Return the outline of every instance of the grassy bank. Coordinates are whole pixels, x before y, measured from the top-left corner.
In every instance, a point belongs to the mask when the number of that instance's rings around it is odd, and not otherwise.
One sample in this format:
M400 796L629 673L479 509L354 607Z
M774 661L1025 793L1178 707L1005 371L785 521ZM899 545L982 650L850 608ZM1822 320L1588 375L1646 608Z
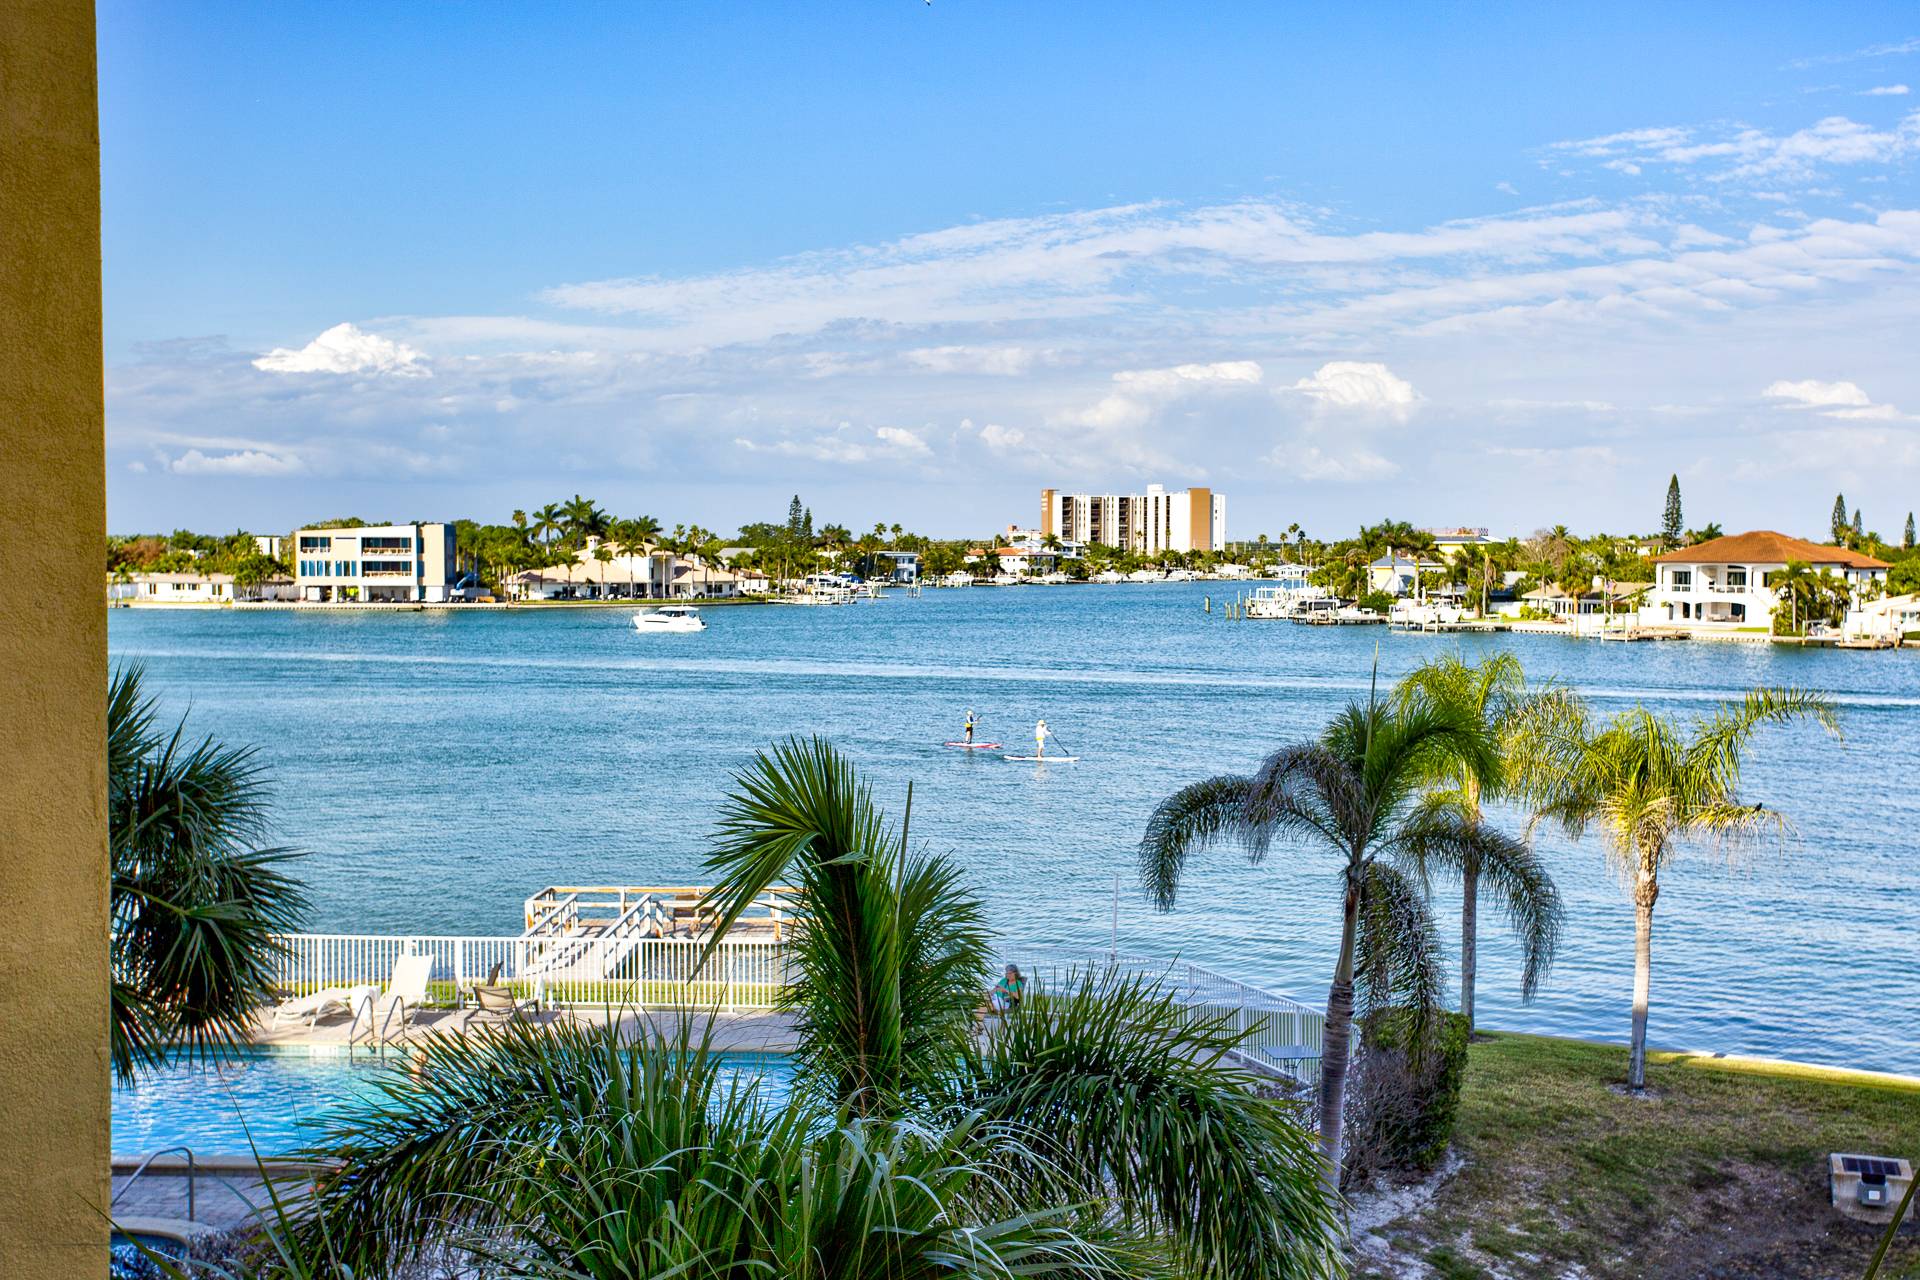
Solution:
M1356 1271L1362 1276L1521 1277L1859 1277L1871 1255L1879 1229L1841 1219L1828 1203L1824 1165L1835 1150L1920 1156L1920 1087L1845 1072L1674 1054L1649 1055L1650 1097L1634 1098L1617 1091L1625 1073L1625 1048L1501 1033L1474 1044L1455 1144L1465 1164L1424 1206L1376 1230L1393 1246L1392 1258L1374 1257ZM1883 1265L1882 1277L1920 1280L1920 1233L1908 1227Z

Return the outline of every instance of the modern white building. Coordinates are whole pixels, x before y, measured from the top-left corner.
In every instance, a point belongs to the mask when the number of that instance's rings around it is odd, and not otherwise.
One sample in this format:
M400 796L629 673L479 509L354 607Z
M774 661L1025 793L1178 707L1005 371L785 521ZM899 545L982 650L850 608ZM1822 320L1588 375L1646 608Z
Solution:
M463 574L456 552L454 526L440 521L383 526L302 528L292 535L298 597L303 602L343 603L416 602L445 602Z
M1040 534L1067 542L1104 545L1149 556L1166 551L1186 552L1223 550L1227 542L1226 497L1200 486L1173 493L1160 485L1149 485L1146 494L1112 494L1064 493L1054 489L1043 489Z
M1763 529L1717 539L1654 557L1657 578L1640 611L1641 623L1707 629L1769 628L1780 591L1769 583L1770 576L1792 563L1805 563L1815 573L1826 571L1844 579L1857 607L1885 583L1889 564L1846 548L1818 544Z

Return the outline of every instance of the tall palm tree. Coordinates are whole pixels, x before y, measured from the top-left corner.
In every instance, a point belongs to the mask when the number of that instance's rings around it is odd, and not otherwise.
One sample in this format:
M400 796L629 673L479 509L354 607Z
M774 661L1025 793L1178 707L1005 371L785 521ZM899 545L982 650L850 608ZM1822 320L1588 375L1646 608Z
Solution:
M1489 787L1500 778L1498 744L1484 725L1459 708L1420 699L1398 704L1371 697L1337 714L1318 740L1281 748L1251 775L1222 775L1184 787L1157 806L1138 849L1141 873L1158 907L1171 910L1188 856L1220 841L1237 841L1254 864L1263 861L1276 838L1334 855L1339 868L1342 931L1327 1002L1322 1056L1319 1123L1324 1176L1331 1191L1340 1183L1344 1098L1357 989L1368 1009L1398 1001L1410 1004L1422 1020L1438 1005L1442 974L1441 950L1426 898L1425 879L1430 866L1458 872L1468 861L1520 865L1530 856L1519 842L1493 829L1465 822L1457 809L1424 802L1421 787L1444 770L1462 770Z
M335 1115L321 1149L338 1161L323 1177L306 1237L360 1274L382 1274L426 1245L477 1238L511 1250L512 1273L628 1280L638 1276L947 1276L1295 1278L1342 1274L1334 1203L1318 1182L1313 1146L1284 1101L1262 1097L1249 1076L1224 1064L1243 1035L1189 1015L1154 984L1097 974L1054 994L1041 986L984 1046L970 1034L991 951L982 909L948 859L915 851L839 753L819 740L787 742L753 762L722 809L709 867L719 884L709 901L724 928L773 883L795 883L807 904L794 933L789 1009L799 1030L794 1084L785 1103L722 1087L707 1037L687 1027L634 1041L618 1027L515 1027L465 1040L433 1038L411 1069Z
M1405 706L1421 701L1450 708L1480 726L1500 747L1499 770L1491 781L1480 776L1471 759L1443 767L1428 801L1454 810L1465 825L1477 828L1484 822L1483 802L1533 794L1551 734L1579 726L1584 713L1578 697L1554 685L1530 691L1518 659L1502 651L1471 665L1455 654L1429 661L1411 672L1398 686L1395 697ZM1505 845L1493 847L1494 858L1484 861L1478 851L1467 851L1459 863L1463 891L1459 1009L1472 1033L1477 972L1477 906L1483 877L1494 891L1521 943L1523 954L1522 999L1530 1001L1551 963L1563 919L1559 896L1551 877L1529 847L1521 846L1525 856L1515 860Z
M1633 1090L1644 1089L1653 912L1660 893L1660 875L1689 844L1706 843L1732 853L1766 837L1786 838L1793 830L1785 814L1742 801L1737 790L1745 753L1758 727L1811 716L1837 735L1837 715L1826 697L1806 690L1761 688L1707 716L1696 719L1689 732L1639 705L1614 717L1596 732L1550 734L1539 777L1550 781L1550 796L1539 808L1535 819L1555 822L1577 839L1589 825L1601 828L1610 862L1631 881L1635 910L1635 973L1628 1083Z
M534 522L532 526L532 536L540 540L544 544L550 544L554 536L562 532L565 513L559 504L549 503L534 513Z
M108 691L108 794L111 864L111 1054L115 1072L124 1079L164 1059L172 1044L183 1043L196 1053L244 1039L254 1009L272 998L275 966L283 951L278 937L296 930L307 905L303 889L284 869L291 850L261 845L268 826L266 780L250 748L228 748L210 737L191 744L182 722L169 733L157 727L155 702L144 694L139 667L121 667Z

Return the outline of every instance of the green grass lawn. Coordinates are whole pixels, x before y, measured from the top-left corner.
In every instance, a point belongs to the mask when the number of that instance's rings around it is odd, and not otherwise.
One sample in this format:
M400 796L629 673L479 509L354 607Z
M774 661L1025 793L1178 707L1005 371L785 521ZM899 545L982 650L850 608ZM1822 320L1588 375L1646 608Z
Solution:
M1879 1230L1839 1218L1827 1201L1825 1166L1829 1151L1857 1151L1920 1158L1920 1085L1900 1085L1850 1073L1667 1054L1649 1055L1650 1097L1632 1098L1616 1090L1626 1073L1624 1047L1499 1033L1473 1045L1455 1146L1467 1163L1426 1209L1380 1230L1404 1255L1420 1258L1447 1280L1481 1276L1542 1277L1814 1277L1862 1275ZM1920 1280L1920 1232L1907 1229L1883 1266L1882 1277Z

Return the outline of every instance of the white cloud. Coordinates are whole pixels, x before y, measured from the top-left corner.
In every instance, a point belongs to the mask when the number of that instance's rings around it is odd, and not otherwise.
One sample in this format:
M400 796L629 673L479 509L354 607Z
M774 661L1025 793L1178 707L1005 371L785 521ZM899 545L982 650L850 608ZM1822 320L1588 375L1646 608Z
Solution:
M218 475L260 477L270 477L290 475L304 470L303 464L297 457L261 450L251 449L219 454L209 454L197 448L192 448L166 462L166 469L176 474L189 475Z
M1512 196L1517 196L1520 194L1516 186L1512 183L1508 181L1502 181L1495 184L1494 189L1504 194Z
M1395 375L1381 362L1333 361L1321 365L1312 376L1300 379L1287 389L1304 393L1326 408L1386 414L1404 421L1419 398L1412 385Z
M1897 84L1874 87L1861 91L1861 96L1906 96L1910 91L1908 84Z
M343 323L326 330L301 349L277 348L252 362L255 368L274 373L324 373L341 374L372 373L406 377L429 377L432 371L421 363L423 354L409 346L362 330L351 323Z
M1292 447L1282 445L1268 455L1267 462L1301 479L1314 482L1355 483L1385 479L1401 471L1397 464L1375 452L1362 449L1342 454L1330 454L1315 446Z
M1553 144L1547 149L1549 156L1598 159L1604 168L1637 175L1649 166L1661 165L1684 170L1699 169L1716 182L1733 182L1756 178L1809 179L1823 167L1892 163L1920 150L1920 112L1914 112L1889 129L1881 129L1840 116L1832 116L1783 136L1750 126L1731 130L1666 127L1642 129Z
M1792 381L1779 380L1767 386L1762 393L1766 398L1790 400L1804 407L1861 406L1872 404L1871 399L1858 385L1848 381L1828 382L1814 380Z
M931 457L931 450L922 438L910 430L888 426L862 430L844 422L831 432L797 437L790 435L774 440L758 440L744 436L734 438L734 445L747 453L766 454L835 464L854 465L878 462L904 462Z
M1018 376L1029 372L1037 362L1048 357L1049 353L1017 346L983 346L950 345L910 349L904 354L908 364L939 374L984 374L1000 376Z
M1789 381L1781 380L1770 384L1761 393L1766 398L1784 402L1781 407L1816 411L1822 416L1837 419L1892 420L1904 417L1893 405L1876 404L1861 387L1849 381L1828 382L1816 380Z

